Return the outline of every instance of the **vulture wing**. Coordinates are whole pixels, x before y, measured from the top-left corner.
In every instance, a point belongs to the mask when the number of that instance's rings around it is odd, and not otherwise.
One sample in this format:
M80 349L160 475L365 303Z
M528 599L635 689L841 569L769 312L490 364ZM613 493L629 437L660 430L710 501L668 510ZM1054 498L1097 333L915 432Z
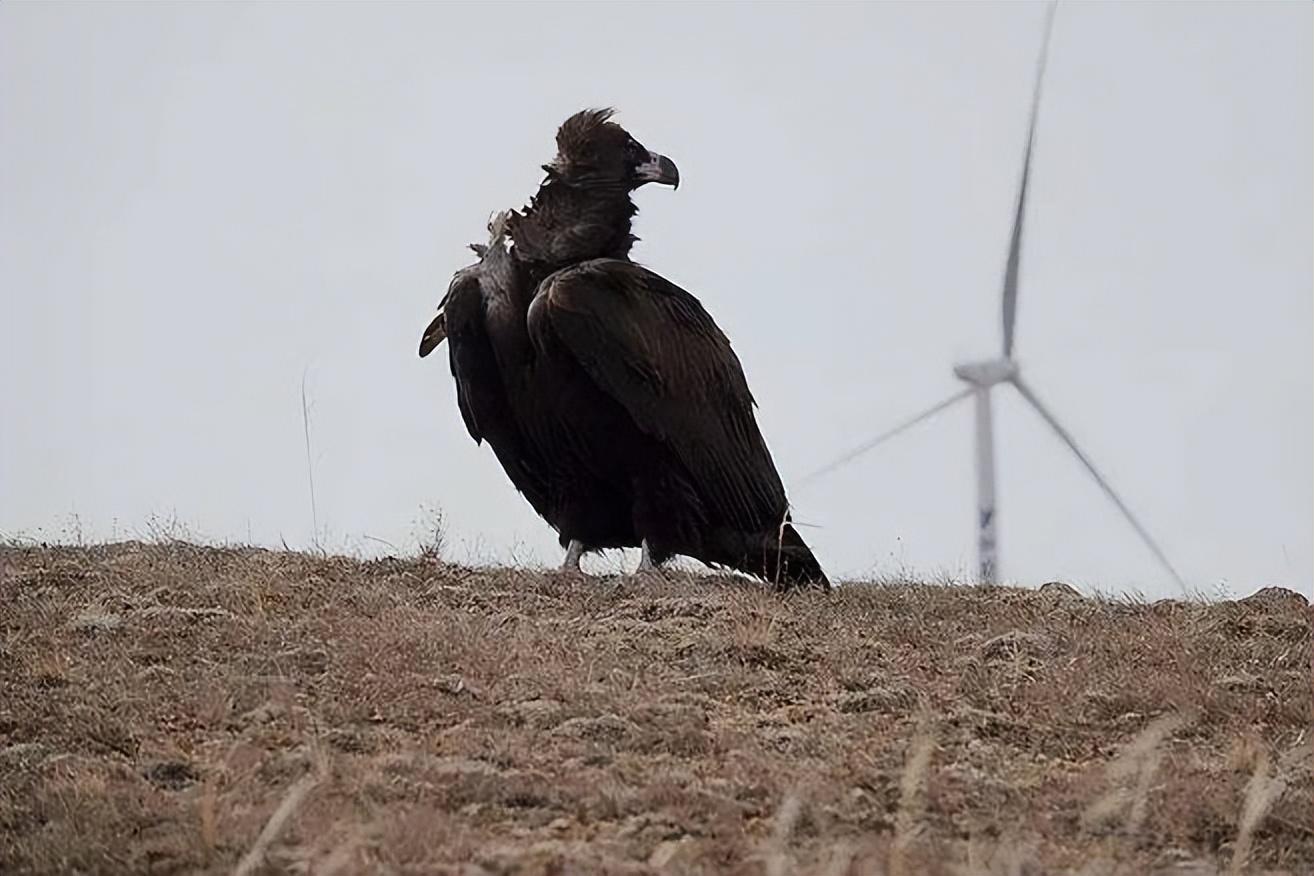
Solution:
M442 304L442 311L435 321L442 320L442 327L449 344L449 358L451 371L456 383L458 406L468 431L477 443L486 438L479 422L486 420L491 429L496 430L496 423L504 417L510 423L510 411L507 405L498 368L484 325L484 308L477 270L466 270L456 276ZM435 328L432 323L425 337Z
M450 368L456 383L458 405L467 429L476 442L487 441L513 484L541 515L547 507L547 486L544 479L545 467L536 464L533 449L520 428L507 395L507 390L488 330L487 302L480 284L481 272L477 266L457 273L445 299L441 316L449 349Z
M753 415L754 402L738 359L727 338L693 295L645 268L624 260L596 259L557 272L543 281L529 309L529 331L539 349L555 340L573 356L596 385L625 408L640 430L669 446L697 482L705 500L723 521L747 532L774 531L788 510L784 489Z

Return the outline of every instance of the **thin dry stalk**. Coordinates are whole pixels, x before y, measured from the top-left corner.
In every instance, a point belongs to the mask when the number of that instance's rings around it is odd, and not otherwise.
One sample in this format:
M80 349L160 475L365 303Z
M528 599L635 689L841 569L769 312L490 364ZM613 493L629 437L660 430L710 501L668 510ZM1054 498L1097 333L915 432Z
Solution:
M313 540L318 543L319 533L316 496L313 471L313 461L311 449L307 395L306 391L307 369L303 374L301 385L301 398L303 418L303 429L308 477L310 502L312 514Z
M1272 778L1270 759L1266 751L1260 750L1256 756L1254 770L1247 785L1245 798L1239 821L1238 832L1229 871L1234 876L1241 873L1249 861L1252 849L1254 831L1279 792L1276 786L1281 782Z
M1254 832L1262 822L1272 805L1282 796L1286 789L1288 777L1305 766L1314 746L1308 742L1289 751L1280 759L1276 774L1271 776L1271 762L1267 750L1260 749L1256 755L1254 771L1248 783L1238 827L1238 834L1229 870L1230 875L1240 874L1247 865L1252 852Z
M319 776L314 773L310 773L298 780L288 791L267 822L253 845L234 870L234 876L250 876L262 863L269 847L278 837L288 822L304 802L309 794L319 782Z
M913 742L900 782L900 800L895 822L895 831L889 863L889 869L892 876L902 876L910 872L907 857L908 851L920 832L921 822L924 814L926 778L935 743L933 732L924 722Z
M777 811L765 863L768 876L783 876L788 870L791 861L787 851L787 844L801 812L801 800L793 794L786 797Z
M1124 824L1124 833L1129 836L1135 835L1143 824L1149 796L1154 778L1158 772L1163 756L1162 749L1156 745L1144 753L1131 797L1131 801Z
M237 619L236 615L226 609L210 607L190 607L167 605L153 605L133 611L133 614L141 617L152 618L173 615L194 618L207 618L212 617L233 620Z
M853 862L857 854L855 849L850 843L842 841L831 849L830 856L823 872L824 876L847 876L851 871Z
M1120 812L1125 812L1123 828L1128 835L1136 834L1144 820L1149 794L1162 757L1159 747L1164 739L1189 720L1189 716L1182 713L1173 713L1159 718L1149 724L1107 768L1107 776L1113 787L1089 806L1083 816L1083 825L1088 829L1099 828L1115 820Z
M217 791L213 781L206 781L198 801L198 809L199 831L206 861L210 860L218 843Z
M359 832L353 832L346 840L338 845L334 849L318 868L313 869L315 876L334 876L348 868L361 845L363 839Z
M778 527L777 534L777 553L775 566L776 571L773 583L778 587L780 583L780 579L783 569L783 543L785 527L788 525L788 511L785 516L781 521Z

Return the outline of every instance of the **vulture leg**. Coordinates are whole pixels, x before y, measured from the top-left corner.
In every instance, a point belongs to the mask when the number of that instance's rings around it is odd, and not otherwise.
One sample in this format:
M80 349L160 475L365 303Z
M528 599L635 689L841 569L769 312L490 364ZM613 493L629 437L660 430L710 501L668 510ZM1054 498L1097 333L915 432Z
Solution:
M637 576L648 575L663 575L662 567L674 554L663 550L658 546L656 547L646 538L641 541L641 553L640 560L633 574Z
M647 539L643 539L641 545L641 555L639 563L636 569L636 573L652 572L657 570L657 565L653 562L652 553Z
M562 571L580 571L580 564L581 558L584 552L584 545L579 539L571 539L568 546L565 558L561 567Z

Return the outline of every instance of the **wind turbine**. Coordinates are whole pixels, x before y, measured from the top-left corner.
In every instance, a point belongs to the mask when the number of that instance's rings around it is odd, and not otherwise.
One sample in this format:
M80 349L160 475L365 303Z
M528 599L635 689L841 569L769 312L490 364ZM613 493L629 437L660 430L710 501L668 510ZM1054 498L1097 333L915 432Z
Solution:
M1002 287L1002 353L998 357L955 365L952 373L969 386L911 418L856 447L833 462L807 476L805 482L827 474L890 439L971 396L975 407L975 461L977 488L977 533L979 577L983 583L995 583L998 571L998 544L992 390L1002 384L1010 384L1068 447L1107 496L1112 501L1161 564L1183 589L1185 584L1164 553L1083 450L1021 376L1019 365L1013 358L1021 245L1042 82L1057 1L1048 6L1031 108L1023 165Z

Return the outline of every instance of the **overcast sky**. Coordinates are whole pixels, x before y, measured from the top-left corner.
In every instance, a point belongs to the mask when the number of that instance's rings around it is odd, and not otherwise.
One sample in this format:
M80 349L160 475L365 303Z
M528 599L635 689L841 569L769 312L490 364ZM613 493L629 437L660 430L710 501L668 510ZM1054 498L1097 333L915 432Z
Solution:
M441 508L455 558L558 563L555 538L461 425L445 355L417 359L418 336L492 210L521 205L539 182L557 124L577 108L612 104L638 140L678 162L681 188L641 190L635 257L698 295L734 342L760 405L760 421L807 537L833 576L970 574L974 561L971 405L961 405L823 480L798 488L802 476L852 445L956 390L952 364L999 349L999 288L1044 6L1031 3L821 5L83 4L0 3L0 397L0 533L119 539L148 531L150 519L175 517L199 537L301 547L314 541L300 400L305 375L321 543L347 551L412 550L423 506ZM1069 3L1058 10L1041 113L1021 277L1017 354L1025 375L1113 481L1193 585L1241 594L1274 583L1309 591L1314 574L1314 256L1311 3ZM1172 596L1177 588L1036 415L1006 388L996 397L1002 575L1029 586L1060 578L1088 588Z

